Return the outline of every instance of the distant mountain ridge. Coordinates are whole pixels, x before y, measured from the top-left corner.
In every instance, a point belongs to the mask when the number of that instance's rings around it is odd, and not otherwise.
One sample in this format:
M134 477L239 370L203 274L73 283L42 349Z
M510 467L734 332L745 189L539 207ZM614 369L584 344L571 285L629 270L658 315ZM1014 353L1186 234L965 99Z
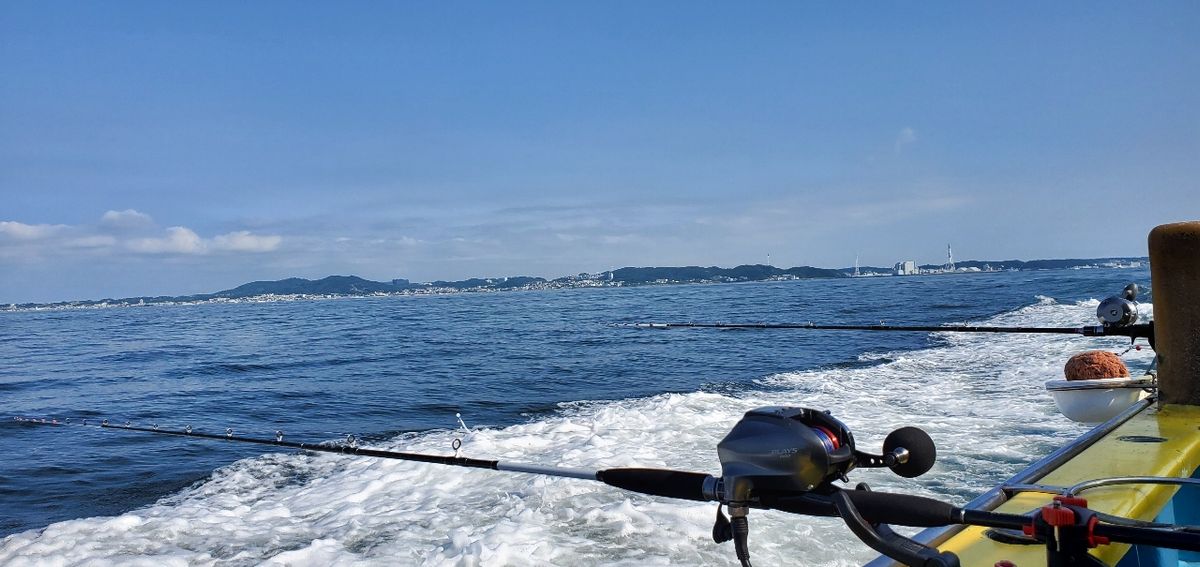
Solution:
M290 278L273 281L257 281L244 284L228 290L217 292L212 297L239 298L271 294L278 295L307 294L330 294L353 295L397 291L393 284L369 280L356 276L338 276L334 275L318 280L311 280L300 278Z
M45 304L29 303L0 306L0 310L37 308L108 306L235 300L259 297L292 296L346 296L449 293L468 291L493 291L527 289L555 289L585 287L611 287L690 283L718 283L848 277L854 272L854 268L831 269L802 266L785 269L761 264L751 264L731 268L690 266L676 267L628 267L592 274L585 273L548 280L540 277L521 276L412 283L405 279L396 279L391 282L379 282L352 275L334 275L315 280L294 277L279 280L250 282L231 289L205 294L56 302ZM1144 257L1114 257L1110 258L1086 259L978 261L971 260L956 262L957 268L972 270L1031 270L1094 267L1112 267L1149 261ZM890 273L891 268L859 267L861 273ZM921 265L922 269L936 269L938 265Z
M773 279L837 278L848 276L839 270L808 267L796 267L785 269L763 265L745 265L731 268L688 266L684 267L627 267L596 274L582 274L549 280L540 277L520 276L493 278L473 278L455 281L440 280L426 283L411 283L400 278L390 283L369 280L355 276L331 276L317 280L294 278L272 281L256 281L209 295L215 298L242 298L272 294L277 295L312 294L363 295L367 294L443 290L499 290L546 287L598 287L655 284L754 281Z

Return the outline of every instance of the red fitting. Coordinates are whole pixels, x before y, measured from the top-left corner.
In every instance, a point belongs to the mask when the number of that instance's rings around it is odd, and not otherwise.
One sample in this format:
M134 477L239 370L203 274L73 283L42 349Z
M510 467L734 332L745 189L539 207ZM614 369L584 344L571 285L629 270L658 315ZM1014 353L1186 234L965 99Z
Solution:
M1110 543L1109 537L1097 536L1094 533L1095 526L1099 521L1098 517L1092 516L1089 520L1087 526L1087 539L1089 548L1093 548L1099 545L1105 545Z
M1053 500L1064 505L1071 505L1083 507L1087 507L1087 500L1083 498L1071 496L1060 495L1053 497Z
M1060 527L1074 525L1075 521L1075 513L1071 509L1062 507L1050 506L1044 506L1041 511L1041 515L1043 519L1048 525Z
M1017 567L1014 563L1008 560L1002 560L995 563L993 567Z

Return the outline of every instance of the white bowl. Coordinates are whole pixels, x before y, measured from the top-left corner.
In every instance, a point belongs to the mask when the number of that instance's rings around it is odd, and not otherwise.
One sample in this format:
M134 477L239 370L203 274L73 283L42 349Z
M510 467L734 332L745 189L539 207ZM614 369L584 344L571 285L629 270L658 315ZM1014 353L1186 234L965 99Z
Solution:
M1144 377L1117 378L1082 380L1053 380L1046 382L1046 389L1052 394L1060 412L1073 421L1084 423L1095 423L1107 421L1137 401L1148 396L1147 388L1152 386L1151 379Z

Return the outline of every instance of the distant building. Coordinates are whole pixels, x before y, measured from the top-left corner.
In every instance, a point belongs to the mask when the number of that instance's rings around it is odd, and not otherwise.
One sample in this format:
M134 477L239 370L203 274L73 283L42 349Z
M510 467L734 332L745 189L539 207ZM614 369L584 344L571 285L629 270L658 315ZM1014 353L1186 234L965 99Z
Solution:
M894 275L915 275L919 273L916 263L910 260L908 261L903 261L896 264L893 269Z
M397 278L392 280L391 282L393 286L407 286L411 284L408 279L401 278Z

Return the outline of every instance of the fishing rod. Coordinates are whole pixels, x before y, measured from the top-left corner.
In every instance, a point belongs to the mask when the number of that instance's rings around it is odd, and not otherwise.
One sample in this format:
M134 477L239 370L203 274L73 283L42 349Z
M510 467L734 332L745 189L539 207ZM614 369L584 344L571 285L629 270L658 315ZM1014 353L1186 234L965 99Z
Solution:
M311 443L286 441L282 430L276 430L274 439L249 437L236 435L230 427L222 434L205 433L194 429L189 425L179 430L165 429L155 425L148 427L134 425L130 423L116 424L103 420L98 423L94 420L69 418L61 419L29 417L20 416L13 419L18 422L40 425L74 426L109 429L202 439L275 446L308 451L362 456L473 468L529 473L560 477L597 480L598 471L557 467L549 467L535 464L513 463L463 457L458 454L462 440L456 439L452 446L457 454L450 456L371 449L359 446L357 437L349 434L342 443Z
M907 331L932 332L997 333L1056 334L1072 334L1086 336L1120 336L1136 338L1148 338L1153 336L1152 324L1135 325L1117 328L1104 326L1062 327L1015 327L971 326L889 325L885 324L871 325L845 325L802 323L734 323L668 322L647 322L639 323L617 324L622 327L658 329L679 328L754 329L800 329L850 331Z
M938 500L906 494L873 492L864 483L851 490L835 485L835 481L848 482L847 473L856 468L885 467L901 477L916 478L931 469L936 459L936 449L930 436L917 427L901 427L885 437L881 455L858 451L850 428L827 412L815 409L773 406L749 410L717 446L722 475L654 468L613 468L592 470L461 457L461 439L453 442L454 456L362 448L351 435L341 444L284 441L282 431L276 431L274 439L238 436L229 428L222 434L204 433L188 427L178 430L81 420L17 417L15 421L35 426L76 426L292 448L307 451L353 455L596 481L637 493L686 500L719 503L712 536L717 544L732 540L740 564L749 567L749 509L772 509L796 514L842 518L855 536L877 551L906 564L933 567L960 567L958 557L896 534L888 524L922 527L934 527L960 524L1020 530L1046 544L1048 566L1092 565L1087 549L1113 542L1200 551L1200 527L1133 526L1108 523L1103 516L1086 508L1086 501L1073 492L1054 497L1055 502L1030 516L960 508ZM1186 482L1191 479L1161 479L1165 482Z
M1128 284L1120 296L1109 297L1098 305L1096 315L1102 325L1073 327L1044 327L1022 326L1011 327L956 325L948 326L918 325L859 325L796 323L655 322L619 323L617 327L653 329L688 328L741 329L796 329L846 331L936 332L1050 334L1071 334L1091 337L1112 336L1128 337L1132 339L1147 338L1153 348L1154 338L1153 323L1135 324L1138 317L1137 296L1139 287L1135 284Z

